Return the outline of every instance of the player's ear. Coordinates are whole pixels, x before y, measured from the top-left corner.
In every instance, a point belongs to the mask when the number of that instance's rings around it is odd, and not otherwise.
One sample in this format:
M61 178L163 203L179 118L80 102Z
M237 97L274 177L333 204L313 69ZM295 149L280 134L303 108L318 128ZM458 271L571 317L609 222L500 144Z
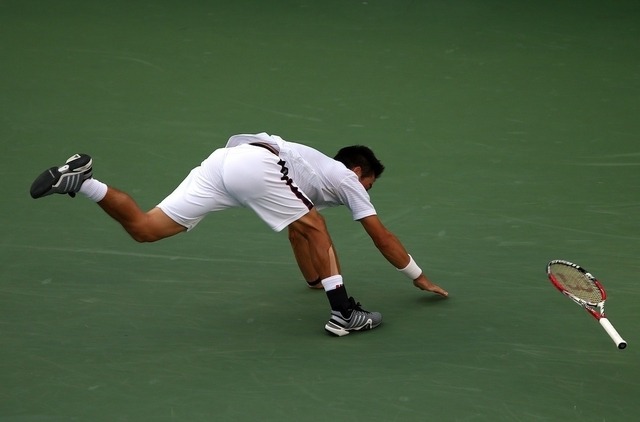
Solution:
M360 179L362 176L362 168L360 166L356 166L351 169Z

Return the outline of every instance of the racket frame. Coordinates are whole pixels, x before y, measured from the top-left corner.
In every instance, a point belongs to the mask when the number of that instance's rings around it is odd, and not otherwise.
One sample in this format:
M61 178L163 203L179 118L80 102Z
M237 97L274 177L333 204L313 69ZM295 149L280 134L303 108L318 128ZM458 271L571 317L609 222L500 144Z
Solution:
M547 275L552 284L562 293L567 297L583 308L597 320L619 349L624 349L627 345L626 341L624 340L613 326L606 316L604 307L607 296L603 286L593 275L580 266L569 261L563 260L552 260L547 265ZM601 294L602 300L598 302L591 302L578 297L566 290L560 282L555 277L551 270L551 266L555 264L559 264L571 267L582 273L593 285L593 287L599 290Z

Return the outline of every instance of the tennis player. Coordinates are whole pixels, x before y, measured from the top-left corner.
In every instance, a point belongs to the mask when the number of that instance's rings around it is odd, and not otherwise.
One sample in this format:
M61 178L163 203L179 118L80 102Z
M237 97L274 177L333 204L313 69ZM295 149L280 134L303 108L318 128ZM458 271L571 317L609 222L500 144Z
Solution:
M366 146L351 146L341 149L334 159L308 146L284 140L278 136L261 133L232 136L225 147L216 150L188 175L173 192L148 212L143 212L129 195L94 178L91 157L85 154L74 154L64 165L46 170L33 182L30 193L33 198L40 198L54 193L74 195L78 192L94 201L138 242L154 242L194 228L208 213L234 207L249 207L276 233L287 228L296 261L309 287L325 289L332 311L324 329L332 335L343 336L353 331L369 330L382 324L382 314L366 311L347 292L341 275L339 261L323 218L317 210L343 204L350 210L354 220L359 221L384 257L419 288L443 296L449 295L446 291L426 278L421 269L394 234L387 230L378 217L368 193L385 168Z

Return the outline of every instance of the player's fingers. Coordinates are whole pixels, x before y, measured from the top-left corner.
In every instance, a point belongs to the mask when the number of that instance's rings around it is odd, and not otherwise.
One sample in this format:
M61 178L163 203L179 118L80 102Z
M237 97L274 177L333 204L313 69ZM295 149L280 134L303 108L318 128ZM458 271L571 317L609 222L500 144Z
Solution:
M419 280L418 281L414 281L414 285L419 288L423 290L427 291L446 297L448 296L448 292L446 290L439 286L435 284L430 282L426 282Z

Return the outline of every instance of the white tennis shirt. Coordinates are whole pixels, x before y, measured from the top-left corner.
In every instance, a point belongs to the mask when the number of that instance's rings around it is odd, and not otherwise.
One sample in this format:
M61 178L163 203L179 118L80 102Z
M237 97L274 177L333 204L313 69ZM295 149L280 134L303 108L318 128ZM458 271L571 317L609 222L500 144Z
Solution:
M314 204L316 208L321 209L341 205L345 205L351 212L354 220L359 220L368 216L377 214L375 209L371 202L369 194L359 180L357 175L341 163L313 148L302 144L286 141L276 135L270 135L264 132L256 134L241 134L232 136L225 147L233 147L244 144L257 142L268 144L278 152L281 159L286 162L285 166L289 169L289 176L293 181Z

